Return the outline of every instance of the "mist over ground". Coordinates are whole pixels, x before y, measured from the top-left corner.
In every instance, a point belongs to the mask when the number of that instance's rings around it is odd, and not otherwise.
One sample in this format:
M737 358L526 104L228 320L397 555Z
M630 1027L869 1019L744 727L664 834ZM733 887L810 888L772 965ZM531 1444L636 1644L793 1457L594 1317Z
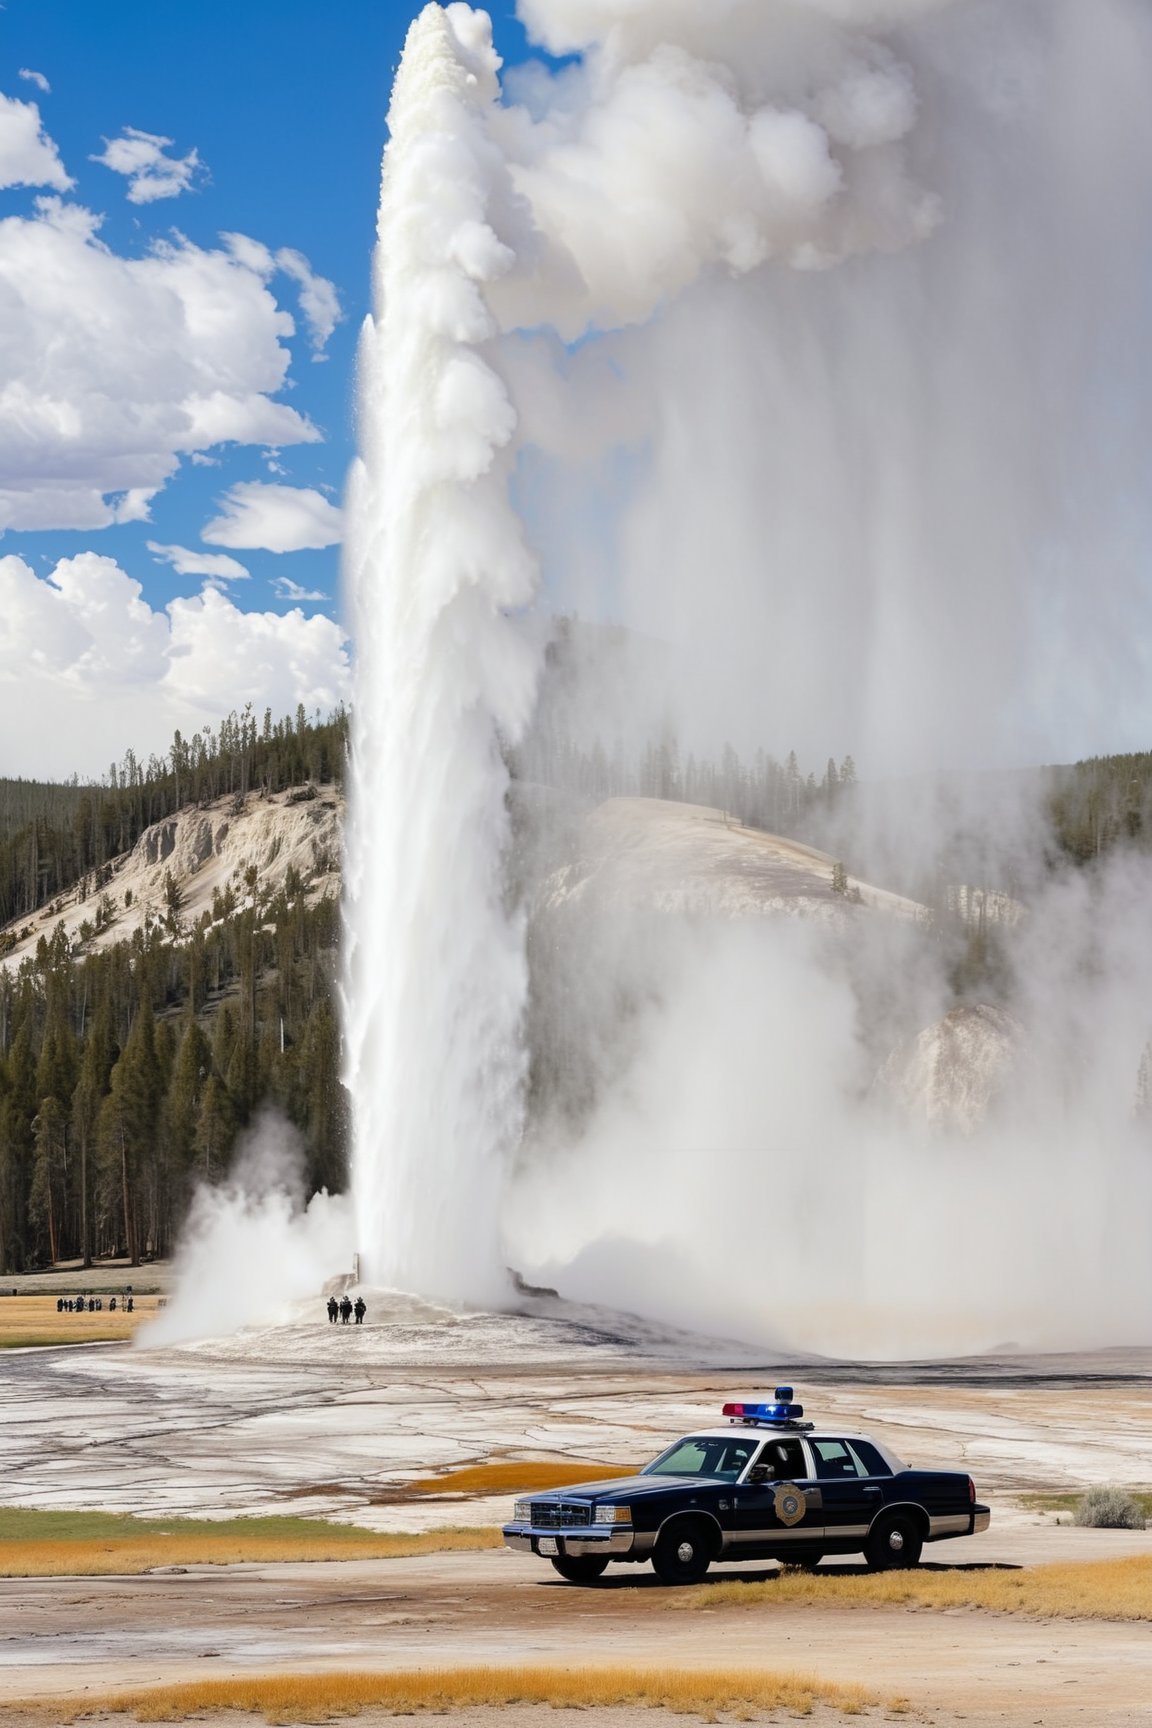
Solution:
M582 617L626 623L645 644L608 703L594 669L585 710L567 689L565 724L584 746L675 739L678 757L795 750L808 768L851 753L867 783L815 825L815 840L858 875L926 901L935 882L964 915L909 924L861 908L840 921L649 917L608 888L579 904L579 930L533 1002L563 1024L528 1028L559 1074L519 1158L508 1218L512 1258L561 1290L744 1336L832 1352L891 1356L1145 1340L1152 1331L1152 1138L1133 1110L1152 1014L1147 865L1132 856L1081 875L1052 870L1044 779L1019 769L1147 743L1148 340L1141 295L1152 225L1141 165L1150 123L1141 90L1152 56L1152 18L1136 4L961 4L860 7L570 8L571 30L538 9L551 47L590 46L590 62L531 92L538 121L519 183L582 271L592 334L554 362L580 436L529 449L519 495L556 604ZM772 201L732 211L741 139L753 150L760 104L787 109L794 132L774 131ZM984 1004L1006 1018L959 1057L932 1025ZM973 1108L933 1111L929 1095L947 1085L979 1094Z

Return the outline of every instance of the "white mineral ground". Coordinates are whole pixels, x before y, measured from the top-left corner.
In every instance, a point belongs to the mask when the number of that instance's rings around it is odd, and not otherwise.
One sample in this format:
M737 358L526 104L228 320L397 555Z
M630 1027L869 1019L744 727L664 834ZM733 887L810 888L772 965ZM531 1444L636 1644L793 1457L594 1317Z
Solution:
M930 1549L928 1564L952 1567L1152 1553L1152 1533L1081 1530L1019 1506L1021 1492L1077 1488L1099 1481L1152 1484L1152 1352L1133 1350L1064 1357L1012 1357L873 1369L825 1363L754 1363L749 1353L593 1310L564 1310L540 1297L525 1315L458 1315L374 1293L367 1326L329 1328L320 1300L301 1306L296 1324L161 1353L118 1346L7 1352L0 1358L0 1504L211 1516L293 1511L392 1531L498 1523L509 1499L417 1498L409 1483L453 1466L506 1457L639 1464L679 1431L714 1417L724 1398L761 1389L786 1372L820 1423L875 1432L909 1462L970 1470L995 1514L988 1534ZM658 1589L648 1568L619 1569L604 1588L576 1593L539 1562L502 1551L396 1560L158 1571L145 1577L0 1582L0 1702L85 1689L261 1671L561 1662L790 1668L905 1695L932 1720L1121 1728L1148 1721L1152 1650L1147 1624L1052 1622L984 1614L797 1608L684 1612L682 1594ZM625 1714L602 1712L589 1728L612 1728ZM718 1567L718 1575L771 1569Z

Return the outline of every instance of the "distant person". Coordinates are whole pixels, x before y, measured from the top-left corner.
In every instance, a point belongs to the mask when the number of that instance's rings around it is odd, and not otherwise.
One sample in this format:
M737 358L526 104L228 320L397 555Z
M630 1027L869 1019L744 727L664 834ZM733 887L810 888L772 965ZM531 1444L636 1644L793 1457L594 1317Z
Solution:
M57 1299L56 1310L58 1314L64 1312L64 1299L60 1297Z
M76 1312L82 1314L85 1310L85 1303L83 1298L79 1298L76 1303Z
M130 1314L134 1311L134 1299L132 1296L128 1296L125 1303L125 1311Z
M353 1311L353 1306L349 1297L345 1295L340 1304L340 1310L341 1322L344 1326L348 1324Z
M113 1295L109 1301L109 1312L114 1314L117 1310L117 1298Z
M90 1296L88 1299L88 1312L92 1313L96 1311L96 1302L95 1298Z
M358 1296L354 1306L355 1324L358 1326L362 1324L366 1311L366 1305L362 1296Z
M339 1314L339 1304L334 1295L329 1297L327 1304L328 1319L330 1324L335 1324Z

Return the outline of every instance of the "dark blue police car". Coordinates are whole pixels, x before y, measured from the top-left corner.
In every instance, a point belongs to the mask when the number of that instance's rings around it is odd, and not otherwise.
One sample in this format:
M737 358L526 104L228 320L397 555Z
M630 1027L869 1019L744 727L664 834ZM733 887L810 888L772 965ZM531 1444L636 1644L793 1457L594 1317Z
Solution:
M599 1579L610 1562L650 1562L665 1584L692 1584L702 1579L714 1560L771 1560L811 1568L826 1556L862 1553L871 1569L918 1565L924 1544L988 1529L990 1510L977 1502L974 1481L962 1472L910 1470L892 1452L872 1439L839 1431L817 1431L787 1387L777 1387L773 1403L726 1403L727 1426L703 1429L679 1439L635 1477L597 1482L520 1499L503 1534L508 1547L548 1558L564 1579L583 1584Z

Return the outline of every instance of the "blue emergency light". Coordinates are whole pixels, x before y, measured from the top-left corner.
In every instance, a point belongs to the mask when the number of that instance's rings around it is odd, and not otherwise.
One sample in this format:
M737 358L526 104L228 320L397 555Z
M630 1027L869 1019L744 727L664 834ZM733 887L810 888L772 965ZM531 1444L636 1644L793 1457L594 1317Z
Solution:
M777 1386L774 1395L775 1403L728 1403L723 1406L723 1414L736 1420L759 1424L791 1425L798 1424L804 1413L802 1404L792 1402L795 1390L789 1386Z

